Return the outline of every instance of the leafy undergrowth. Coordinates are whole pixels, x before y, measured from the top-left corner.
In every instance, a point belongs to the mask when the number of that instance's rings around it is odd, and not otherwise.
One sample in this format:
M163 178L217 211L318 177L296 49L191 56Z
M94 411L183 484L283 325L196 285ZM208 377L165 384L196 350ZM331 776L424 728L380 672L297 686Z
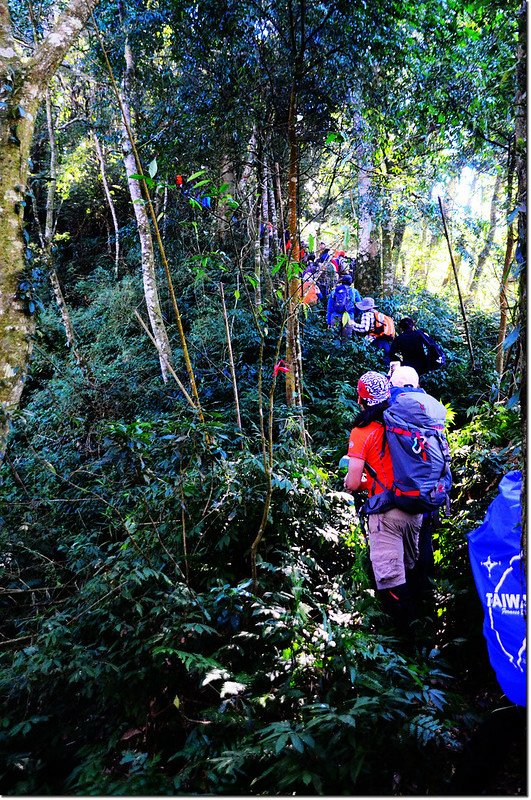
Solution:
M251 584L250 549L259 528L268 487L260 445L252 355L240 365L244 433L237 431L230 403L230 385L205 366L200 385L210 404L205 425L194 420L171 388L160 389L139 340L115 326L92 341L94 381L88 385L66 358L60 371L49 367L65 356L52 350L54 338L45 324L42 345L52 349L35 362L27 402L19 414L8 459L3 466L3 524L0 541L4 578L1 592L3 649L0 676L5 712L0 731L2 790L6 795L349 794L374 795L445 794L474 727L497 699L482 637L480 610L467 561L466 534L479 523L502 475L520 462L518 412L491 401L484 376L468 375L466 354L457 348L439 379L439 394L456 414L451 439L455 482L453 511L435 534L438 614L436 628L420 633L414 645L396 637L382 613L369 581L367 547L355 508L343 492L336 460L343 454L356 405L355 381L364 368L378 367L377 354L361 340L343 346L329 337L321 320L308 318L304 332L307 424L312 436L312 455L298 445L292 420L278 397L270 513L258 554L258 585ZM108 308L120 307L128 282L102 297L98 313L80 314L78 322L90 332ZM441 338L447 349L455 336L451 312L433 300ZM392 312L407 313L420 298L404 294ZM236 319L236 334L245 338L245 318ZM205 322L196 321L197 339Z

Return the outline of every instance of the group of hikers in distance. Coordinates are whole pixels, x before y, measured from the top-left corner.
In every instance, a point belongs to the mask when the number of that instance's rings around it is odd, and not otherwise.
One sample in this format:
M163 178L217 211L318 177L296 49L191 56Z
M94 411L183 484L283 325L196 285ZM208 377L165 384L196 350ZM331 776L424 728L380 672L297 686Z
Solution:
M313 253L306 254L303 242L301 246L301 259L305 265L302 275L302 303L314 305L321 301L326 303L326 320L330 330L339 327L341 341L351 340L353 333L366 336L373 345L382 351L386 365L395 360L412 367L421 375L446 363L445 355L439 344L425 332L416 328L415 321L410 317L403 318L398 324L400 334L396 335L395 323L391 317L377 309L374 298L368 296L363 298L353 284L352 272L355 268L355 259L347 259L343 250L332 251L321 241L317 258Z
M409 638L415 629L413 621L423 619L427 623L434 620L434 562L432 534L439 523L440 509L449 510L449 493L451 486L450 455L445 433L446 407L419 386L420 377L446 364L446 357L440 345L424 331L417 328L414 319L408 315L398 322L398 336L392 318L377 309L373 297L362 297L354 285L349 263L343 251L333 253L321 242L318 257L307 256L302 278L303 302L326 302L326 320L330 330L339 326L340 339L347 341L354 333L364 336L381 351L388 372L367 371L359 377L357 388L357 401L361 410L354 420L348 443L348 455L339 462L348 468L343 484L349 493L367 492L366 499L358 510L366 525L373 583L387 612L400 632Z

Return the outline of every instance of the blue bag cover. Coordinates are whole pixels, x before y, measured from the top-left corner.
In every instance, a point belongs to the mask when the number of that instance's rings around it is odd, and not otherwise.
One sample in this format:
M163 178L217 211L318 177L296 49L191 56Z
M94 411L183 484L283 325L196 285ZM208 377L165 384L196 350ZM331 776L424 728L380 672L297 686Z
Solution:
M474 579L485 613L483 630L487 643L489 658L502 691L515 704L526 706L526 580L523 554L521 550L521 504L522 476L520 471L511 471L500 481L498 495L489 506L483 523L468 535L469 553Z

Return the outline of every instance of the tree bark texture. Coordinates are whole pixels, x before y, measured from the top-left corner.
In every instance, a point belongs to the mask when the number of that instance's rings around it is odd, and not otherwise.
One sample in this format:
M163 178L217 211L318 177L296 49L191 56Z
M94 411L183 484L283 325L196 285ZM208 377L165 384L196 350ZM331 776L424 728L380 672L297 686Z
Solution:
M360 167L358 182L358 214L359 232L356 277L356 285L362 295L374 294L376 289L380 288L381 283L380 260L380 248L378 230L374 223L373 200L371 189L372 183L368 167Z
M397 270L406 228L406 222L403 217L396 222L392 239L391 256L396 275Z
M300 299L301 283L298 275L293 275L288 281L286 340L286 361L289 371L286 375L286 401L288 406L302 406L301 376L299 372L299 361L297 357L298 321L298 316L300 308ZM296 118L296 106L297 100L295 87L292 89L288 122L289 160L288 183L288 226L291 241L290 262L298 262L300 251L297 232L298 224L298 161L299 155L295 124Z
M123 95L121 99L123 111L127 121L121 120L122 152L128 185L136 221L141 250L142 275L145 301L152 332L156 343L159 356L161 374L164 382L168 381L168 365L172 364L171 347L162 314L157 286L156 275L155 254L149 219L139 181L131 176L137 174L137 167L129 131L133 131L130 102L130 93L134 70L133 56L127 41L125 47L126 70L124 76Z
M95 130L92 128L92 136L94 147L100 170L100 175L102 182L103 189L106 201L112 218L114 231L114 248L115 276L117 280L119 276L120 244L119 237L119 228L117 216L109 185L107 178L105 160L102 146Z
M384 199L383 219L381 225L381 249L382 271L382 294L385 298L391 295L395 286L395 263L392 258L393 230L390 204L386 195Z
M220 174L220 180L222 185L227 185L225 192L232 196L235 194L235 182L234 167L229 155L224 154L222 158ZM233 211L227 203L221 203L218 207L218 220L217 224L219 241L222 245L226 244L227 234L230 228L230 222Z
M45 93L46 97L46 111L50 157L49 162L49 177L46 196L46 213L44 230L41 235L41 245L53 292L63 324L67 345L84 375L88 377L87 365L77 345L74 329L71 318L64 296L56 268L53 253L53 241L57 222L56 205L57 173L57 150L55 128L50 90L48 86Z
M499 209L500 193L502 182L502 173L497 173L491 201L490 220L490 225L488 234L483 247L478 257L477 261L470 283L468 292L469 294L469 300L471 300L476 296L479 283L483 274L484 268L492 249L499 219Z
M1 407L0 430L0 461L4 455L8 436L10 415L18 404L23 388L30 356L35 322L25 303L17 297L18 287L25 271L24 210L30 152L34 132L35 118L48 84L69 48L73 45L87 21L98 0L71 0L49 33L37 47L30 58L24 58L19 54L13 35L7 0L0 0L0 99L3 103L0 112L0 403Z
M511 222L508 226L503 270L500 282L499 297L500 319L497 342L496 361L496 369L498 373L500 384L503 375L505 362L505 352L503 346L506 334L509 315L509 300L508 295L511 270L513 259L516 239L515 234L515 224ZM515 140L513 139L509 150L507 172L506 207L508 211L512 211L515 173Z

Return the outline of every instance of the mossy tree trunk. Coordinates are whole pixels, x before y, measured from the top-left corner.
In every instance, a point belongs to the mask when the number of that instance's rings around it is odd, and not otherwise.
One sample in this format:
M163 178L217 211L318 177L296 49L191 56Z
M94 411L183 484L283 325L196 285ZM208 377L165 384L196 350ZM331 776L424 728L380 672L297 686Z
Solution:
M31 147L37 111L43 99L47 85L57 70L64 56L80 34L98 0L71 0L50 31L29 58L22 55L15 41L7 0L0 0L0 152L0 403L1 407L0 430L0 461L5 453L9 429L9 420L20 399L31 353L32 338L35 326L31 305L19 296L19 287L26 269L24 227L24 209Z

